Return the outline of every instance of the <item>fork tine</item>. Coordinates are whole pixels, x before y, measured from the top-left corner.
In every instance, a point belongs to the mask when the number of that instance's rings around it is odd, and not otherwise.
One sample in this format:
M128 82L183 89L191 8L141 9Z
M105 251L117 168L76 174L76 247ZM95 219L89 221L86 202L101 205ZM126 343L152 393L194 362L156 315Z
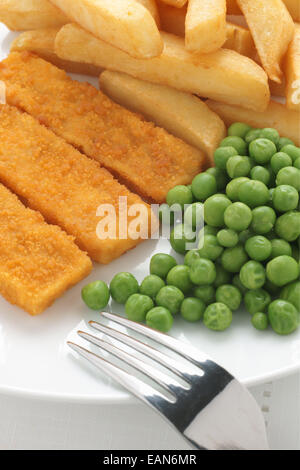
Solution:
M113 338L134 349L145 355L151 359L154 360L168 369L176 375L188 381L189 383L191 377L195 375L195 373L199 374L199 370L195 371L194 367L188 364L181 366L175 359L171 358L165 354L157 350L151 346L144 343L139 340L119 331L94 321L90 321L89 323L92 327L108 336Z
M130 354L123 350L99 338L82 331L78 331L78 335L87 341L103 349L129 365L145 375L151 379L165 390L170 392L175 398L174 392L181 390L188 389L188 388L183 387L177 382L162 372L148 364L144 363L139 359Z
M174 352L188 360L193 362L197 366L201 368L205 362L210 361L210 358L202 353L200 353L197 349L170 336L143 325L124 318L118 315L105 312L101 312L101 315L105 318L117 323L143 335L147 337L168 348Z
M128 373L122 369L103 358L100 357L88 350L70 341L67 343L69 347L83 357L89 362L116 381L138 398L145 402L158 411L161 411L166 404L172 404L173 402L167 397L139 379Z

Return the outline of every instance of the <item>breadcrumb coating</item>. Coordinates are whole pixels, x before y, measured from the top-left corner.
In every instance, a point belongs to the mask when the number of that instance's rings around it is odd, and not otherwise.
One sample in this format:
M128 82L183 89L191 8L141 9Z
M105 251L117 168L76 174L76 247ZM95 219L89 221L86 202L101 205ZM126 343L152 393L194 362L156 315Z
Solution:
M140 116L129 111L115 103L94 87L87 83L81 83L71 79L65 72L33 54L28 52L13 52L0 65L0 79L6 82L7 90L7 102L29 113L68 142L91 158L95 159L115 175L131 189L147 199L158 202L164 202L169 189L179 184L189 184L195 175L200 172L205 161L204 154L199 150L192 147L153 124L146 121Z
M7 188L0 184L0 293L10 302L20 307L32 315L40 314L70 287L77 283L89 274L92 268L92 264L88 256L79 249L73 241L73 237L69 236L57 226L47 224L39 213L25 207L19 200L16 195L12 194Z
M59 226L75 238L76 243L96 261L106 264L137 245L145 236L145 232L137 239L132 239L125 232L125 239L120 239L117 231L115 238L99 239L96 232L97 226L101 219L96 213L99 206L103 204L111 204L115 209L117 220L117 229L119 222L119 197L126 196L129 209L134 204L140 204L145 208L143 220L150 230L151 209L137 195L132 193L125 187L118 183L106 169L100 167L98 163L82 154L30 116L9 105L1 105L0 110L0 181L23 199L29 207L40 212L48 222ZM134 217L127 217L128 228Z

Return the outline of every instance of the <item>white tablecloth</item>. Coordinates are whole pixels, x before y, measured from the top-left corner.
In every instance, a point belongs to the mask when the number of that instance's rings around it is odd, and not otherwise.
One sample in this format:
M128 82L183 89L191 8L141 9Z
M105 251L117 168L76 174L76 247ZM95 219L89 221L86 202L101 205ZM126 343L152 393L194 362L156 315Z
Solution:
M26 400L14 397L0 396L0 450L16 450L20 449L31 450L77 450L91 449L96 450L183 450L189 448L182 438L165 423L151 410L141 404L122 406L108 406L70 405L63 403L50 403L42 401ZM250 389L262 408L266 421L270 445L273 450L300 450L300 373L274 382Z

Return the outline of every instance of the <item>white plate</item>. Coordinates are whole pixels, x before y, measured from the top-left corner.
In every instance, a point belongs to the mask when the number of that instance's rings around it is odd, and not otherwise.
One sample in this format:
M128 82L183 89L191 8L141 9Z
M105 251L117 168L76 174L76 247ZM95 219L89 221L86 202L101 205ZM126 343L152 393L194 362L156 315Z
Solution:
M113 402L128 401L129 395L103 375L94 370L83 361L76 360L66 345L67 338L75 336L77 329L88 329L87 322L92 319L97 320L99 314L89 311L83 304L80 297L81 287L87 282L99 279L110 281L114 274L120 271L131 271L140 282L148 272L150 257L156 252L170 252L170 244L165 240L147 241L107 267L96 266L89 279L69 291L41 316L31 317L0 298L0 392L11 394L32 395L38 398L46 398L85 402ZM217 333L207 330L201 323L191 325L178 319L172 333L175 337L192 344L202 350L226 368L245 384L252 385L274 379L293 372L300 368L300 330L289 337L280 337L271 331L259 332L251 327L249 314L243 312L235 313L232 327L227 332ZM1 59L7 55L10 42L14 35L2 27L0 31ZM122 307L113 304L111 309L117 313L122 313ZM177 256L178 262L183 257Z

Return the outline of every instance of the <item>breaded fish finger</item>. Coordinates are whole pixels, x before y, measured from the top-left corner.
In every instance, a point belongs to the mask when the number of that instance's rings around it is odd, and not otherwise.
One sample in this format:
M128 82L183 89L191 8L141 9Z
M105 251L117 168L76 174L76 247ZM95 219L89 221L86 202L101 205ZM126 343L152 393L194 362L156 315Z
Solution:
M74 285L88 275L93 267L89 257L79 249L73 241L73 237L69 236L57 226L47 224L39 213L25 207L19 200L16 195L12 194L7 188L0 184L0 293L11 303L20 307L32 315L40 314L70 287Z
M0 110L0 181L7 186L27 202L30 208L40 211L48 222L58 225L75 238L76 243L96 261L106 264L137 245L142 239L147 237L148 233L151 210L139 197L117 182L108 171L100 167L98 163L83 155L49 130L32 117L8 105L1 105ZM122 239L119 235L119 197L125 197L129 210L133 205L138 204L142 211L141 222L144 232L138 233L136 238L129 236L130 224L137 216L129 216L127 211L124 216L121 228L125 232ZM104 204L115 210L116 218L116 234L105 239L105 232L100 239L97 230L99 222L105 217L104 213L97 216L97 209Z
M189 184L195 175L201 171L205 155L199 150L192 147L158 127L115 103L91 85L73 80L63 71L32 54L13 52L0 65L0 79L6 83L7 91L7 102L31 114L61 137L88 156L98 161L131 189L147 199L163 203L169 190L177 184Z

